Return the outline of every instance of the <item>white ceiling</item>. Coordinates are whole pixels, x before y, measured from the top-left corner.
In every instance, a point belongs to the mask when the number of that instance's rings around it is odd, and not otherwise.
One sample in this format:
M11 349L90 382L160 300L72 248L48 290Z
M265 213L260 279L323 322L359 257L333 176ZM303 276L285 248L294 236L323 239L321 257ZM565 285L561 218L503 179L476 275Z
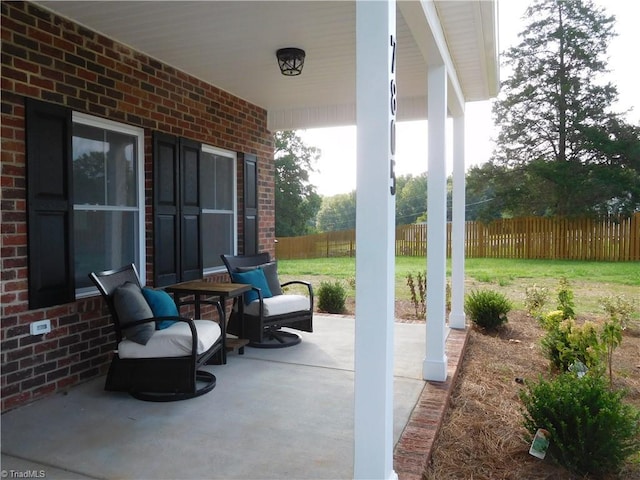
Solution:
M355 123L355 2L351 1L263 1L37 1L44 7L266 109L269 114L269 125L272 130L326 126ZM495 2L486 0L460 1L434 1L435 8L442 27L442 37L448 47L456 78L465 101L485 100L496 95L498 89L497 20ZM424 118L426 114L427 63L422 52L428 51L416 29L431 30L424 19L405 22L402 12L414 12L421 4L398 2L397 23L397 77L399 104L398 120ZM283 47L298 47L307 51L303 74L294 78L280 75L274 51Z

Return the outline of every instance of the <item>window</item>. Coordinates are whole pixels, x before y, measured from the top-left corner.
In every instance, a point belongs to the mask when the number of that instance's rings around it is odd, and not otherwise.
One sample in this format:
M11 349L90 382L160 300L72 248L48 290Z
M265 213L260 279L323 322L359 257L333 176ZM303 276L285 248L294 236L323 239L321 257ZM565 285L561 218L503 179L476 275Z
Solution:
M144 133L142 129L74 112L72 129L73 203L75 286L77 296L94 290L88 276L89 272L117 268L135 262L144 284L144 264L145 254L144 231L144 182L143 147Z
M236 197L236 154L194 141L160 132L153 132L154 234L154 286L159 287L200 278L204 275L225 270L219 255L225 253L235 254L237 241L236 224L237 216Z
M202 149L200 169L200 184L202 215L201 219L202 225L203 265L205 274L222 270L224 266L220 254L235 254L237 241L235 225L237 221L236 214L237 210L236 197L236 154L204 145Z
M144 129L72 111L67 107L27 98L26 104L28 268L29 309L34 309L71 302L76 298L96 294L88 276L89 272L113 269L132 263L137 266L141 281L146 284L145 214ZM157 287L199 278L204 274L224 271L220 254L237 254L237 157L235 153L159 132L153 132L153 284ZM253 180L244 184L243 239L244 253L253 253L257 244L257 207L246 198L256 199L256 155L244 154L244 175Z

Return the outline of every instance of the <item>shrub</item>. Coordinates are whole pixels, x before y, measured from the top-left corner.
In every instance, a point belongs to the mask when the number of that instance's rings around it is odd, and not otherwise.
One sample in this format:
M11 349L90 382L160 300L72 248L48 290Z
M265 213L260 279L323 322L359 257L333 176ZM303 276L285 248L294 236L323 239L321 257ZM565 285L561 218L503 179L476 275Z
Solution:
M547 304L549 296L549 292L547 288L537 286L535 283L533 286L525 288L525 296L524 305L528 313L533 316L538 316L542 310L543 307Z
M563 313L559 311L552 311L543 318L543 325L548 330L541 342L542 348L545 355L551 362L554 367L563 372L568 370L574 363L580 362L590 369L598 367L601 363L603 348L595 324L588 321L579 326L572 318L562 320Z
M511 310L512 306L508 299L503 294L490 290L472 291L467 297L466 295L464 307L465 311L476 325L487 330L491 330L496 328L507 322L507 313Z
M412 273L408 273L406 277L407 286L409 287L410 291L411 300L414 307L416 318L424 318L426 314L426 275L418 271L415 281Z
M548 331L559 327L560 323L565 320L564 313L560 310L555 310L543 315L538 318L540 324L544 329Z
M318 291L318 310L330 313L341 313L345 310L346 291L343 285L339 282L330 282L322 281Z
M406 283L409 288L411 301L413 305L415 313L415 318L420 319L424 319L426 315L426 296L427 292L426 277L426 272L424 273L418 272L415 278L413 274L409 272L406 276ZM451 300L452 292L450 282L447 281L445 288L445 305L447 313L451 311Z
M605 352L608 369L610 388L613 388L613 351L622 343L622 332L623 330L621 322L617 318L613 317L613 319L605 321L603 325L600 337Z
M557 301L558 299L557 310L562 311L565 319L571 318L575 318L574 301L574 296L573 292L569 287L569 283L566 278L562 277L559 282L557 294Z
M554 459L567 468L582 475L591 474L600 474L618 471L627 457L637 452L640 447L640 412L629 405L623 403L623 393L609 391L603 377L588 375L580 378L570 373L565 373L549 381L541 379L536 383L527 383L526 388L520 392L520 398L524 405L524 426L533 434L539 428L546 429L550 434L550 444L548 452Z
M612 295L600 299L600 303L602 308L609 316L612 321L618 320L623 330L627 328L633 321L631 316L636 312L637 308L633 300L629 300L623 295Z
M601 305L604 311L609 315L609 319L604 322L601 334L601 340L603 344L603 348L606 352L606 359L608 367L610 386L612 389L613 383L613 373L612 369L613 359L613 352L622 343L622 332L632 323L632 316L636 310L635 302L628 300L622 295L616 295L605 297L600 299Z

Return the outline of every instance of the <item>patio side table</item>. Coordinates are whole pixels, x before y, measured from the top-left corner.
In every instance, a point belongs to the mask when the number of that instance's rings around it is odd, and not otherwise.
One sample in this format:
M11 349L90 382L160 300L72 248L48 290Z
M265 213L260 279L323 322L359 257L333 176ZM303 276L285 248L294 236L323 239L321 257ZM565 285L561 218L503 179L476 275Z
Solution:
M163 288L164 290L173 294L176 305L184 305L192 302L181 302L180 297L194 295L194 306L196 318L200 318L201 304L212 303L211 297L217 297L222 305L222 313L223 317L220 321L223 340L222 358L223 364L226 364L227 351L231 351L238 349L240 355L244 354L244 346L250 342L246 339L238 338L226 338L226 326L227 322L226 307L226 299L233 298L239 296L253 288L249 284L227 283L216 283L203 280L195 280L172 285ZM239 302L241 309L244 302Z

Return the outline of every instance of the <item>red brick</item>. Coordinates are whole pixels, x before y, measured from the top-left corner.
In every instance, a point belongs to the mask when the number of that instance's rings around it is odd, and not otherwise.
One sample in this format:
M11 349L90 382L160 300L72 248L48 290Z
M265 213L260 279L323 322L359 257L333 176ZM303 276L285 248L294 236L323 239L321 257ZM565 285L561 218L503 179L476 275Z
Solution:
M56 390L61 391L61 390L65 390L69 387L73 386L80 382L78 376L74 375L73 376L69 376L65 378L61 379L56 382Z
M52 394L56 391L56 384L51 383L53 384L48 384L41 387L33 390L33 398L35 399Z
M252 152L258 155L260 164L259 183L264 192L260 196L260 245L273 253L273 213L264 210L273 209L273 139L266 127L266 111L116 42L43 10L35 4L19 2L4 2L2 12L3 69L2 74L3 103L2 122L2 196L3 225L2 260L3 280L1 337L4 345L11 348L2 352L4 362L19 362L36 366L46 355L47 361L58 361L55 375L63 376L39 385L41 378L36 376L31 383L15 380L13 384L6 384L9 372L2 372L3 397L2 410L7 410L105 373L115 338L104 303L98 298L80 300L67 305L32 311L28 310L27 269L25 118L24 97L37 98L145 128L146 210L145 224L148 232L153 232L152 187L152 130L164 131L238 152ZM51 319L53 331L45 336L32 337L24 330L29 323L46 318ZM146 236L148 277L153 278L153 236ZM242 186L242 175L238 176L238 185ZM142 82L146 82L147 91L142 89ZM237 230L242 231L241 219Z
M394 450L394 469L400 480L421 480L426 466L431 459L432 449L448 407L466 345L469 331L451 331L446 343L446 352L448 360L448 379L444 382L427 382L406 426Z
M2 398L2 410L7 411L22 405L28 402L31 398L31 392L27 391L26 392L22 392L18 394Z

